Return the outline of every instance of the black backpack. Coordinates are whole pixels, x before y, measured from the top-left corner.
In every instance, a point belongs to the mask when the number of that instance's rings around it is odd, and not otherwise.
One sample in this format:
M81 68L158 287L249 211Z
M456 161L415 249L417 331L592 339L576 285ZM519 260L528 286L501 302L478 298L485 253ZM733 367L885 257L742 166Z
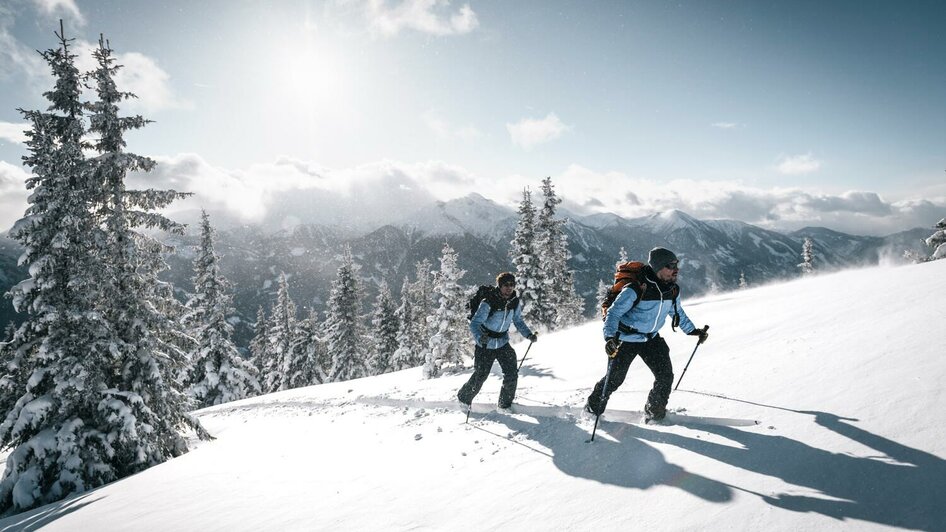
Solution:
M468 321L471 321L479 307L481 302L485 299L490 307L489 315L497 311L505 309L515 309L519 301L517 294L507 301L500 296L498 289L494 286L480 285L474 295L469 298L468 305Z

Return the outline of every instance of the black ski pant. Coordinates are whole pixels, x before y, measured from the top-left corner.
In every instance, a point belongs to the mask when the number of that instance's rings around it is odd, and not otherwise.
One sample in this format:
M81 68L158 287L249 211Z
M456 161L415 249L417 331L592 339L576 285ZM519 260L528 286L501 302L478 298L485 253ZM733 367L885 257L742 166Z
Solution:
M591 394L586 402L593 412L600 414L604 412L610 395L624 382L629 368L635 357L640 356L655 377L653 386L649 394L645 408L646 413L664 414L669 398L674 377L669 352L669 348L662 337L657 336L645 342L623 342L620 347L615 358L609 360L610 372L596 384Z
M475 347L473 373L467 382L459 390L457 396L460 401L465 404L470 404L481 388L488 376L494 361L498 361L503 373L503 380L498 403L499 407L506 408L511 404L515 396L518 378L517 355L508 343L497 349L487 349L481 346Z

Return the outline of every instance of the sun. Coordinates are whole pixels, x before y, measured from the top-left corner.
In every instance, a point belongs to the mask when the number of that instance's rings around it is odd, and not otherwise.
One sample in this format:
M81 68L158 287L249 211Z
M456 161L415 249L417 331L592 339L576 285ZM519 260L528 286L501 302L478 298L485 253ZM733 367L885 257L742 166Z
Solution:
M341 53L328 44L312 39L306 39L301 42L287 43L280 43L279 51L271 55L272 81L271 88L273 96L280 99L282 103L300 111L315 113L337 112L347 106L350 99L352 78L349 65L346 64Z

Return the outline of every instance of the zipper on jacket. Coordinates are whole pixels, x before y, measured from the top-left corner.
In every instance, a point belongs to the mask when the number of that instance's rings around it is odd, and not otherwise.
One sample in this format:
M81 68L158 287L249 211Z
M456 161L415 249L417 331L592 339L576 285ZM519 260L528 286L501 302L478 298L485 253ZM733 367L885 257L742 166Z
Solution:
M662 308L664 300L663 296L663 292L660 287L657 283L649 279L645 276L646 280L654 285L660 295L660 305L657 312L655 316L655 321L650 332L651 333L655 332L657 325L659 319L662 312Z

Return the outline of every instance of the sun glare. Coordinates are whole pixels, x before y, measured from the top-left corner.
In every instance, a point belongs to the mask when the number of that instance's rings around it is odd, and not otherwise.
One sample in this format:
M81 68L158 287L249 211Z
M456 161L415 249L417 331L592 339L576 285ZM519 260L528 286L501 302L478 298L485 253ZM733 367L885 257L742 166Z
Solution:
M279 51L273 54L273 92L285 103L298 110L319 114L339 112L347 107L349 91L349 74L343 61L338 52L325 45L314 42L304 43L287 43L281 46Z

